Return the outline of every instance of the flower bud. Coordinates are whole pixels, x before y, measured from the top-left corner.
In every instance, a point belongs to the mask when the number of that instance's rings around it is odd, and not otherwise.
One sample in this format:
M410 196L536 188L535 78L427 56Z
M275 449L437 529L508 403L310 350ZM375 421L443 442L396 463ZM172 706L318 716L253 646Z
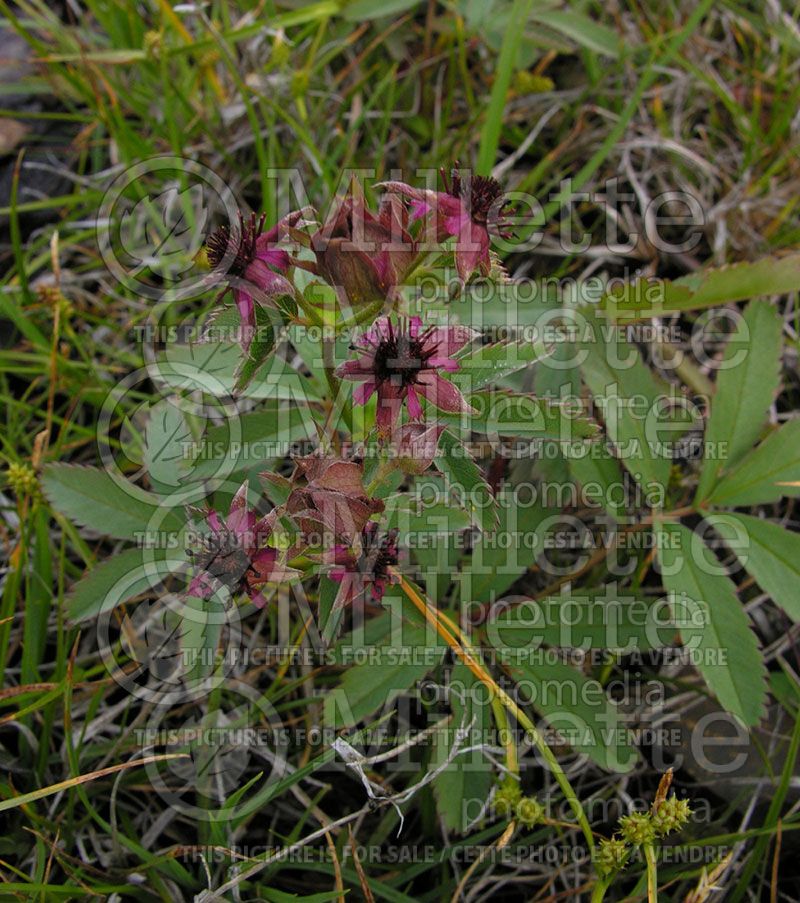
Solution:
M432 425L427 427L420 423L413 422L403 425L399 431L397 444L395 450L395 465L405 473L417 475L425 473L433 462L437 452L439 439L444 430L444 426Z
M295 468L291 481L283 480L283 489L289 493L286 504L287 512L297 524L306 542L328 546L341 541L350 546L365 528L370 518L384 510L384 503L379 499L367 497L363 482L363 466L358 462L319 452L308 456L294 458ZM276 477L266 472L263 476L275 485Z
M338 237L326 239L316 235L312 243L321 275L337 290L343 292L350 305L355 308L361 308L375 301L385 298L389 287L380 274L375 262L366 252L355 247L350 238Z

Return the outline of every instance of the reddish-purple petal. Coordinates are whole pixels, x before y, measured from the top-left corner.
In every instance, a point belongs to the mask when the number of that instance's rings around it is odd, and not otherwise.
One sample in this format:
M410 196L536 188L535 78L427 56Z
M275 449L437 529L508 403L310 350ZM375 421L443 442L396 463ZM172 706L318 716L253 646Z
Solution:
M413 201L410 207L411 220L414 221L423 217L431 211L432 209L431 205L425 201Z
M335 371L337 377L341 379L356 380L362 380L369 379L373 376L374 370L374 355L364 355L357 359L344 362Z
M443 217L443 224L446 231L449 235L459 236L470 227L470 217L462 208L450 215Z
M290 282L282 275L274 271L264 260L257 258L248 265L243 275L244 279L253 287L253 293L259 301L269 300L275 297L288 294L293 294L293 288Z
M206 599L213 595L214 589L212 582L205 573L200 573L194 577L190 583L188 590L189 595L199 598Z
M256 246L259 251L262 247L267 247L279 241L290 228L296 225L299 220L303 216L304 210L297 210L288 214L280 220L270 229L258 237L256 241Z
M240 343L245 354L248 352L253 336L255 325L254 303L251 295L245 291L240 289L234 289L234 298L240 317Z
M260 575L265 573L266 569L271 569L277 561L278 553L277 549L268 546L260 549L253 554L251 560L252 565L256 568Z
M378 388L378 402L376 416L376 422L379 433L386 434L390 433L394 424L399 417L403 399L407 392L407 388L395 386L388 382L384 382Z
M399 194L412 200L418 203L435 203L437 193L426 189L420 189L403 182L390 180L382 183L377 183L375 187L380 188L390 193Z
M253 527L253 532L256 542L265 540L271 533L277 519L277 510L273 509L257 521Z
M256 520L256 515L252 512L247 511L248 480L245 480L237 491L231 503L226 521L227 526L229 530L238 536L251 532Z
M428 344L435 344L437 358L451 358L476 337L477 333L469 327L460 325L453 325L444 327L437 327L431 334L428 340Z
M254 512L243 509L237 509L229 514L226 520L228 528L232 533L238 537L243 538L245 547L251 545L251 538L257 517Z
M386 286L391 286L397 283L397 275L390 255L387 251L382 251L375 256L372 261L378 274L380 281Z
M417 385L417 390L429 401L441 410L449 412L472 412L473 410L456 386L433 371L426 371L420 375Z
M368 380L355 388L353 392L353 403L357 405L363 405L367 403L376 389L376 384L374 380Z
M233 513L235 511L246 507L248 491L249 491L249 481L245 480L241 485L235 494L231 502L229 509L229 513Z
M409 386L407 393L407 404L409 415L412 419L417 420L421 418L422 414L422 408L416 392L413 386Z
M288 270L290 263L290 258L288 253L284 250L270 247L263 243L259 248L257 244L256 258L271 267L284 271Z
M422 474L429 468L437 453L439 439L445 427L441 425L426 426L420 423L407 423L400 429L395 451L398 464L405 472L415 474Z
M434 368L442 368L449 372L456 372L459 368L459 363L451 358L435 356L429 359L428 362L429 367Z
M478 224L468 220L463 224L456 241L455 257L456 265L460 278L465 282L479 265L486 269L489 263L489 235L485 225Z
M389 316L381 316L376 319L373 325L365 336L374 342L379 342L390 335L392 330Z

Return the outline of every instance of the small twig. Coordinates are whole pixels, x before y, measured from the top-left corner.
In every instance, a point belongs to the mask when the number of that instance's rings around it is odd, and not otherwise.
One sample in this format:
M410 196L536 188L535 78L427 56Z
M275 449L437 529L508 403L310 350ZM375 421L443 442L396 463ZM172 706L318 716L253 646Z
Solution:
M482 848L479 855L464 874L451 898L450 903L455 903L460 897L467 883L471 877L493 849L501 850L508 844L516 828L516 823L512 820L508 825L503 833L494 844Z

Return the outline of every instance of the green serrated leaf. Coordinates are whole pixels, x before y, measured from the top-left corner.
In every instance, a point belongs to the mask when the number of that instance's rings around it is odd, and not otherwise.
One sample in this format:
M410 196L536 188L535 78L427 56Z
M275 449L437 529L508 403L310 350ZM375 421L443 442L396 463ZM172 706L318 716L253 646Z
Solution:
M781 344L782 323L776 309L764 302L754 301L749 304L736 332L728 342L722 362L705 435L705 443L711 453L703 462L695 502L699 504L710 495L721 472L736 465L756 442L764 426L769 408L778 389L780 378ZM725 445L728 449L723 458L721 451Z
M199 450L192 467L186 478L187 482L206 480L222 474L228 476L262 465L262 470L269 459L286 456L293 442L316 435L314 420L309 410L301 405L274 401L263 406L256 412L244 415L238 420L233 418L226 424L209 428L199 444Z
M661 523L658 529L658 553L664 585L674 596L674 604L683 607L681 634L684 645L691 649L693 661L721 705L747 725L757 724L766 709L766 671L756 637L732 581L725 574L710 570L707 551L701 538L686 527L675 523Z
M450 379L464 393L474 393L504 377L523 369L548 356L551 352L542 340L524 343L514 342L500 342L480 347L465 356L458 358L459 370L450 375Z
M706 517L707 521L714 526L748 572L765 592L796 621L800 621L800 534L788 530L776 523L744 514L713 514Z
M661 421L657 415L659 403L665 397L665 390L642 360L637 348L623 338L618 327L601 317L587 313L588 333L580 345L585 356L581 370L605 421L608 435L615 448L617 456L646 491L654 485L665 490L669 478L671 459L665 443L673 436L662 437L657 429Z
M243 359L236 373L236 381L234 387L235 393L241 393L251 382L260 368L265 363L276 347L276 327L282 323L279 317L256 304L254 309L256 324L256 331L249 348L247 356Z
M535 650L544 645L562 648L591 649L609 649L621 654L664 647L672 642L675 632L668 612L651 600L633 596L610 585L535 600L527 599L500 608L487 623L487 632L494 648L509 650Z
M192 596L184 596L181 614L180 635L180 646L183 666L182 675L184 680L189 683L200 681L213 673L216 666L216 655L223 628L227 621L223 604L215 599L204 599Z
M183 551L149 550L135 548L124 550L103 560L90 569L87 574L74 584L65 597L66 608L69 619L76 623L96 617L112 609L140 593L157 589L173 570L177 570L185 557Z
M431 538L430 544L425 547L417 547L414 551L421 579L424 581L427 597L436 604L440 604L445 597L453 580L463 553L462 543L458 534L442 534Z
M327 726L339 728L352 726L389 703L412 686L441 661L445 651L441 640L430 629L410 602L404 598L386 596L383 603L392 609L390 633L380 642L370 644L368 661L357 661L367 645L362 638L355 642L352 635L342 640L337 647L337 656L347 663L349 655L355 657L356 663L345 672L340 686L326 696L324 706L324 721Z
M417 483L417 493L397 493L386 500L385 519L385 529L399 529L399 543L409 548L428 547L431 538L441 534L457 532L469 528L471 521L469 512L450 503L441 480L428 479L427 484L433 486L433 492L424 492L420 490L421 483Z
M214 397L225 397L234 394L242 357L241 346L228 341L202 342L188 344L174 344L158 355L154 367L158 379L174 389L200 390ZM281 398L309 401L318 401L319 397L312 387L311 383L279 356L273 356L269 368L261 366L248 385L248 399Z
M448 829L463 834L481 811L489 793L493 779L491 762L477 749L457 756L434 780L433 785L438 810ZM452 749L459 730L469 731L461 743L461 748L482 745L490 745L491 715L488 692L463 663L458 662L453 669L449 684L452 721L435 735L431 766L434 768L444 762Z
M192 442L193 438L183 413L174 401L165 398L151 408L145 434L144 464L148 474L155 487L173 488L181 485L181 476L187 462L187 449Z
M624 477L619 461L612 455L607 446L592 442L585 450L586 454L581 457L575 453L567 459L569 469L575 479L581 484L586 495L598 496L597 501L612 518L619 522L626 518L626 505L624 499Z
M744 262L717 268L706 268L674 281L644 278L633 281L608 293L600 302L614 320L637 320L690 310L701 309L772 294L783 294L800 289L800 253L792 253L779 258L769 257L753 262Z
M467 400L476 410L475 414L455 414L438 411L436 417L456 434L474 432L492 435L555 439L567 444L597 435L597 428L584 417L577 416L559 403L524 394L518 394L502 391L473 393Z
M487 602L502 595L536 560L536 556L543 549L543 537L547 520L559 514L556 510L545 507L538 498L520 498L516 491L505 491L497 496L497 508L498 520L497 528L490 534L484 534L475 540L469 565L457 574L462 601Z
M771 434L719 480L709 498L707 503L724 506L746 506L773 503L785 496L795 497L800 495L800 417L785 423Z
M240 337L241 318L236 306L225 306L219 305L211 310L204 322L201 343L225 343L238 344Z
M482 473L469 454L462 442L446 430L441 436L439 442L439 453L435 460L436 465L445 477L448 487L455 490L459 501L468 512L473 522L484 532L493 530L497 523L496 501L492 492Z
M635 766L638 756L635 748L631 745L625 725L616 707L608 698L602 686L567 664L536 653L525 656L516 656L505 666L517 683L518 692L544 716L550 726L562 736L567 745L588 756L606 770L622 773L629 771Z
M87 527L105 535L122 539L143 540L148 531L181 530L184 520L175 511L166 510L159 498L120 478L114 478L105 470L79 465L53 463L45 467L42 478L43 492L54 508L79 525Z

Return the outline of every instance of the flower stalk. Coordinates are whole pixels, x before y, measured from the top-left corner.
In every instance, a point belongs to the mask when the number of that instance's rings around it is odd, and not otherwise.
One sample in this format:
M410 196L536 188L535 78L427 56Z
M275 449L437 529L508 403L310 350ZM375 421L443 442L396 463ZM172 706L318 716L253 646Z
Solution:
M594 838L586 815L576 794L556 757L530 718L521 708L497 683L476 655L470 643L457 626L446 614L433 607L401 574L399 584L404 593L457 656L486 687L495 699L520 723L539 750L575 814L577 823L583 833L590 851L594 851Z

